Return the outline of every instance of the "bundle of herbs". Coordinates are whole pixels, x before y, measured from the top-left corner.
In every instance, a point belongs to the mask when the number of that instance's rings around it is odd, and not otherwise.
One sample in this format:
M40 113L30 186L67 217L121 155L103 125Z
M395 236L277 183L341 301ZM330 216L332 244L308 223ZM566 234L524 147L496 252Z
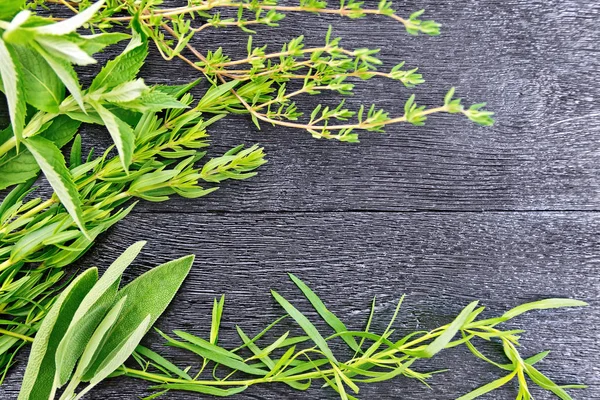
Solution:
M415 333L393 343L391 325L381 336L369 331L351 333L298 278L293 279L337 334L325 338L294 306L274 292L275 299L306 333L306 337L282 337L261 350L255 343L269 328L251 340L240 330L243 346L230 352L216 344L223 302L216 302L210 341L176 331L182 342L166 336L168 344L188 349L208 361L258 377L252 380L198 380L203 368L195 378L152 351L139 346L134 354L142 369L121 366L173 296L192 263L190 258L168 295L149 298L127 296L128 286L118 292L119 277L128 262L117 261L96 284L97 272L91 269L74 279L63 270L84 254L101 234L128 215L137 200L166 201L172 194L194 199L211 193L222 180L251 178L265 161L262 147L239 145L221 156L204 161L210 125L229 114L248 114L259 129L263 123L302 130L317 138L356 142L361 131L382 132L387 125L401 123L423 125L429 116L437 113L460 114L481 125L490 126L494 119L483 103L465 107L451 88L438 107L419 106L414 95L408 97L402 115L393 116L374 105L351 110L342 101L336 106L300 111L295 97L331 91L343 96L352 95L356 82L376 77L398 81L408 89L425 82L418 70L401 63L382 73L377 49L343 47L330 28L321 47L306 47L302 36L289 41L279 51L271 52L248 39L246 57L230 58L220 48L200 51L193 45L195 36L208 29L234 26L252 35L256 26L277 26L287 12L360 18L378 14L398 21L409 34L439 35L440 24L422 19L422 10L403 18L384 0L372 9L355 0L343 0L335 6L321 0L302 0L296 5L283 5L274 0L189 0L186 6L166 8L160 0L102 0L97 2L58 0L0 0L0 86L8 105L9 126L0 132L0 189L12 188L0 205L0 367L7 371L22 346L34 342L20 398L52 398L59 388L70 381L62 396L66 399L79 398L109 374L124 374L157 382L161 391L180 389L216 395L231 395L257 383L283 382L302 390L319 378L347 399L346 387L356 391L356 382L375 382L401 375L424 380L430 375L413 371L411 363L438 353L441 349L464 344L478 357L483 357L470 341L477 338L501 340L510 364L494 364L508 371L509 375L467 396L475 397L518 377L520 385L519 398L529 398L525 377L566 399L567 393L532 367L542 356L522 360L517 351L517 332L496 330L495 326L529 309L583 305L571 300L549 300L513 310L499 319L475 321L482 309L471 303L452 324L427 333ZM182 86L149 86L138 76L151 43L166 62L177 57L209 82L210 87L197 102L189 92L198 81ZM105 64L87 88L83 88L74 67L96 64L95 54L124 40L130 41L120 54ZM89 123L102 126L114 143L107 149L82 155ZM326 343L340 337L356 355L346 362L339 362ZM55 193L43 199L32 186L41 172ZM136 310L136 324L122 324L128 309ZM76 394L80 382L91 382L89 387ZM246 359L237 353L248 349L254 354ZM160 310L146 310L148 304L160 304ZM139 252L139 245L122 257ZM108 352L107 340L116 350ZM286 352L273 359L278 349ZM463 338L452 341L459 332Z

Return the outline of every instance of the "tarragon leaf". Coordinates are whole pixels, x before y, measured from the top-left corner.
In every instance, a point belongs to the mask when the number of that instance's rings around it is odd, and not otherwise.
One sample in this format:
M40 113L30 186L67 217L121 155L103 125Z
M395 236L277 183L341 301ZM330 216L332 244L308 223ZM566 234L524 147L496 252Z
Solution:
M17 141L17 146L23 138L23 129L25 124L26 108L25 97L22 90L22 80L20 74L20 67L15 63L16 58L12 53L7 44L0 38L0 75L2 79L3 89L6 96L9 110L9 115L14 135Z
M97 280L98 274L96 268L90 268L76 278L60 295L44 319L36 335L32 348L19 395L17 400L32 400L53 398L53 386L55 370L55 351L66 330L71 319L81 301Z
M87 235L85 227L79 194L73 180L69 170L67 169L63 155L53 142L38 136L28 138L24 143L33 156L63 205L76 224L83 233Z

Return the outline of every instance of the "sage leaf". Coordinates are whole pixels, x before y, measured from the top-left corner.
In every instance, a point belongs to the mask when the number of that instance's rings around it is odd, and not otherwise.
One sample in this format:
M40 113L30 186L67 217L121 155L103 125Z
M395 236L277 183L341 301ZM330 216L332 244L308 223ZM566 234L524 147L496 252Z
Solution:
M135 135L133 129L127 124L110 111L100 104L94 101L92 105L104 123L111 136L119 154L123 167L127 172L133 156Z
M67 328L70 321L81 301L97 281L98 273L96 268L90 268L80 275L61 293L43 321L36 335L31 351L18 398L18 400L46 400L53 397L54 393L55 357L55 351Z
M175 295L193 265L194 256L190 255L158 266L140 276L119 291L117 301L126 296L127 300L119 318L110 332L105 343L99 351L97 359L84 375L82 381L89 381L99 369L100 365L108 356L110 352L118 346L124 336L125 337L150 314L150 327L164 311Z
M113 303L116 296L121 277L124 271L138 255L146 242L137 242L129 248L115 260L85 297L76 312L57 350L57 381L60 386L64 385L68 380L74 367L99 323Z
M146 42L141 40L140 36L134 35L126 49L118 56L114 59L107 62L98 75L95 77L90 86L90 92L103 88L108 89L112 88L126 82L131 81L136 77L148 53L148 47Z
M151 325L152 316L148 314L129 336L121 343L106 357L95 374L90 381L89 385L74 399L77 400L81 398L95 386L107 377L126 361L133 352L144 336Z
M44 138L37 136L27 139L25 144L27 148L35 158L40 168L46 177L61 202L69 214L82 232L87 235L83 218L79 196L78 192L71 175L65 164L64 158L62 154L55 144Z
M26 108L25 100L21 85L22 81L20 74L19 67L16 63L13 55L7 44L0 38L0 76L2 79L3 89L7 99L9 115L13 132L17 142L17 149L19 144L23 137L23 129L25 124Z
M21 63L21 68L23 79L23 89L26 101L37 109L50 113L58 113L60 104L64 98L65 94L65 89L64 85L50 66L41 55L27 47L23 46L14 46L15 53Z

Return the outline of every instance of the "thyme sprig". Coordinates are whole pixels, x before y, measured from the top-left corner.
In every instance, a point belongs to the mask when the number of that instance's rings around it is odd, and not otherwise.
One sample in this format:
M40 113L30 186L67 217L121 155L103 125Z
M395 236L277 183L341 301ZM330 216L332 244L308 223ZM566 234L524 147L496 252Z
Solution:
M173 390L179 390L221 396L230 396L241 392L253 385L284 383L297 390L307 390L316 381L336 391L342 399L354 399L359 392L359 385L389 380L402 376L426 383L436 372L421 372L424 361L438 355L442 350L464 345L477 357L507 372L507 375L460 397L460 400L474 399L511 382L515 378L519 386L517 399L531 399L527 378L542 388L552 392L562 399L572 399L565 390L586 387L582 385L559 386L533 366L550 353L544 352L523 359L518 350L520 336L524 331L515 329L503 330L497 326L530 311L556 308L586 306L584 302L566 299L548 299L521 305L495 318L479 319L485 308L472 301L452 322L429 331L416 331L396 338L394 326L405 296L400 300L386 329L381 333L374 332L372 326L376 302L374 298L364 331L352 331L328 309L319 297L307 285L294 275L289 275L322 319L335 332L328 335L314 325L307 316L277 292L272 290L273 299L288 313L251 338L237 325L236 330L243 344L229 351L218 342L225 297L214 301L210 336L207 340L180 330L173 331L176 338L158 331L168 345L195 353L202 359L201 368L196 374L191 374L191 367L182 369L150 349L140 345L133 356L139 367L123 366L113 375L124 375L156 383L152 387L156 392L145 399L153 399ZM303 335L295 336L289 331L269 342L265 340L268 332L286 319L291 319L302 329ZM480 342L500 342L508 363L493 361L479 350ZM333 351L332 342L345 345L347 354L354 354L343 362ZM229 370L224 378L218 378L213 371ZM212 378L203 372L213 370Z

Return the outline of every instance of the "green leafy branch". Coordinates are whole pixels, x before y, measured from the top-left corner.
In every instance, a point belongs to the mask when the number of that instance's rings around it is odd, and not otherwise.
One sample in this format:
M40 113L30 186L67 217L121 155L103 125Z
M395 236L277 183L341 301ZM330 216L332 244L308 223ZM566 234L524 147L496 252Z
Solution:
M363 331L352 331L326 307L322 301L307 285L294 275L289 275L322 319L335 332L327 336L312 323L307 316L277 292L272 290L273 299L288 313L251 338L240 327L236 327L243 345L229 351L218 343L219 333L225 298L214 301L210 338L206 340L182 331L174 331L176 338L160 332L167 345L183 349L202 357L202 369L192 376L190 367L182 369L155 352L143 346L138 346L134 357L141 369L123 365L114 375L124 375L157 383L151 388L157 391L146 399L153 399L172 390L179 390L221 396L230 396L241 392L253 385L272 383L284 383L297 390L306 390L317 380L338 393L342 399L354 399L359 390L359 385L384 381L403 376L425 382L437 372L419 372L415 367L420 363L437 355L445 349L464 345L477 357L511 373L507 376L483 386L459 398L465 400L478 397L508 383L517 376L519 385L518 399L529 399L530 395L525 376L541 387L554 393L563 399L571 399L564 389L585 387L581 385L558 386L533 366L549 353L543 352L526 359L522 358L517 349L521 330L500 330L497 326L530 311L556 308L586 306L584 302L566 299L549 299L521 305L496 318L478 319L485 309L474 302L465 307L451 323L429 331L416 331L394 340L394 327L404 296L400 301L386 329L380 334L373 331L372 324L376 302L373 300L370 314ZM509 364L500 364L484 356L474 345L477 339L488 342L495 341L502 343ZM271 342L260 345L268 332L285 319L291 319L302 329L304 335L294 336L289 330ZM342 362L329 345L334 341L342 342L354 356ZM217 378L214 372L217 368L231 371L223 378ZM203 378L203 373L212 363L213 379ZM242 373L249 378L234 378Z

